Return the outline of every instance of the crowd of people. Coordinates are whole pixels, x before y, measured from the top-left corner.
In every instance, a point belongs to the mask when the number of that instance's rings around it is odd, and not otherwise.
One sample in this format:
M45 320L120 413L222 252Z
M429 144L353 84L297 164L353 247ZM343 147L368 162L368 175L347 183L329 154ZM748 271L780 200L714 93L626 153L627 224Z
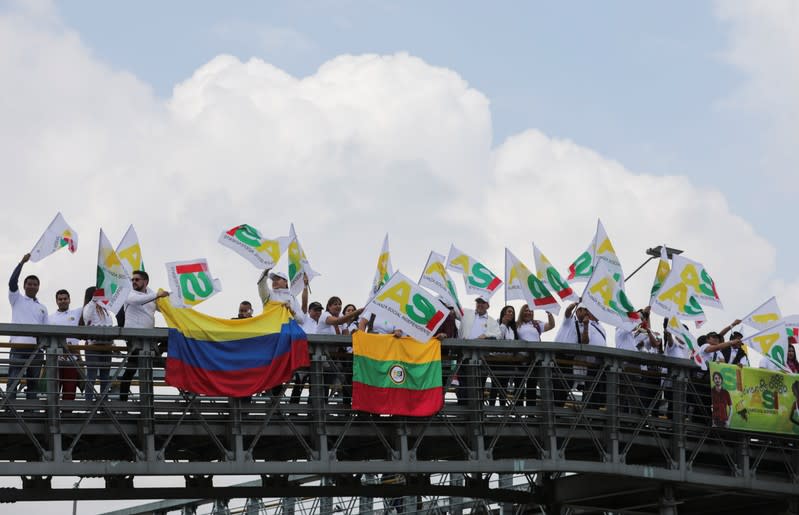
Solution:
M132 290L118 315L109 311L93 286L86 289L82 307L71 309L71 295L66 289L57 290L55 297L57 311L50 313L37 297L41 281L34 275L25 276L20 292L19 281L23 266L31 257L27 253L15 268L9 280L9 299L14 323L77 326L120 326L128 328L153 328L155 324L156 298L169 296L169 292L151 290L147 272L135 270L132 274ZM533 310L525 304L517 311L513 305L503 306L497 320L488 314L489 299L478 296L473 309L466 309L462 317L457 317L453 306L449 306L449 315L438 330L437 338L486 339L510 341L541 342L543 334L557 329L552 342L607 346L607 331L590 311L576 303L567 306L559 327L552 313L545 312L544 319L537 319ZM307 334L350 335L357 331L402 336L402 332L391 323L352 304L343 305L341 298L332 295L324 306L318 301L310 302L307 277L299 301L290 293L288 276L280 271L265 270L256 283L262 305L273 299L284 303L291 315ZM108 390L114 349L113 342L97 340L86 342L82 363L79 353L62 352L58 357L58 377L64 400L73 400L80 381L78 366L85 368L85 380L81 386L87 400L92 401ZM663 321L663 332L656 332L651 324L649 307L639 311L641 323L629 328L615 328L615 344L617 349L678 358L689 358L688 349L667 330L667 320ZM41 373L41 358L30 344L37 343L34 337L12 336L7 394L14 399L22 376L27 381L27 398L36 398L36 392L32 386ZM741 333L733 330L742 321L736 320L722 330L709 332L696 339L702 360L749 366ZM489 386L487 402L491 404L509 402L504 392L515 391L516 404L534 405L538 394L538 373L525 375L510 373L492 377L485 373L482 381ZM571 391L584 389L587 384L592 386L591 402L598 406L604 403L604 386L594 379L598 371L591 356L585 356L581 364L574 364L571 371L575 381L553 391L555 402L564 402ZM127 343L123 372L119 376L119 400L127 401L131 382L138 370L141 349L135 340ZM345 403L351 402L351 391L345 376L352 373L350 368L325 371L325 396L333 385L340 385ZM652 374L642 374L640 393L646 401L651 401L668 378ZM297 371L289 402L298 402L309 377L306 371ZM247 300L240 302L236 319L248 318L254 315L253 304ZM795 347L789 344L787 365L793 373L799 373ZM779 368L768 359L762 359L759 366L775 370ZM709 378L697 371L697 378L709 390ZM456 373L449 384L457 386L459 382ZM79 343L74 339L67 339L70 346ZM352 353L352 348L348 345L342 352ZM518 357L527 358L527 353L520 352ZM648 365L640 364L641 370L646 371ZM95 389L95 381L99 381L99 390Z

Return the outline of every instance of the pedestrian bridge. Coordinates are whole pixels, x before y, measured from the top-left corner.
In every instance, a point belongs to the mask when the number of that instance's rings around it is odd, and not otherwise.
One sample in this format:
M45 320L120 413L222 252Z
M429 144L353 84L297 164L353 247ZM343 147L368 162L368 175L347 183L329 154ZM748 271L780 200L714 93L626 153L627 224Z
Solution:
M706 383L693 378L697 369L688 361L591 346L551 343L443 340L442 361L446 394L444 408L434 417L415 418L357 413L347 406L352 359L343 349L350 341L348 336L308 336L311 357L310 384L296 388L300 398L291 399L292 384L246 399L203 397L174 389L164 383L164 358L157 356L157 344L166 340L167 329L77 328L0 324L0 341L19 334L38 338L22 368L37 369L38 380L21 381L16 399L0 391L0 476L22 478L22 488L0 488L0 502L108 499L237 499L360 498L368 507L375 498L448 499L437 504L439 512L463 512L462 498L481 499L505 512L527 510L537 513L799 513L799 438L711 428ZM59 392L58 357L66 348L65 337L118 342L111 373L113 386L89 403L80 391L75 400L63 400ZM119 402L116 389L126 363L124 341L141 340L146 350L128 402ZM104 477L106 488L55 488L52 483L52 477ZM249 476L255 481L237 486L215 486L215 476ZM136 487L136 477L164 476L164 487ZM7 374L10 344L0 344L0 365ZM294 504L281 503L279 512L292 513ZM334 504L321 502L320 512L333 512Z

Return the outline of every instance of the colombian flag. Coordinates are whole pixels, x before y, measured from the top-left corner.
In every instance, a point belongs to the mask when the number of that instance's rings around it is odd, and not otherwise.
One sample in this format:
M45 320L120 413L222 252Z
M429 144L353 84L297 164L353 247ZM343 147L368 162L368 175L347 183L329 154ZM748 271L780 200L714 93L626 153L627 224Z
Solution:
M352 395L353 409L372 413L415 416L430 416L435 414L443 407L443 396L440 341L432 339L426 344L410 338L397 338L392 335L369 334L359 331L353 334L353 388Z
M215 318L189 308L176 308L170 303L168 298L158 299L158 306L169 327L168 354L165 377L167 384L194 393L215 396L246 397L287 382L297 368L309 366L309 357L306 334L290 316L287 309L280 303L274 302L267 303L262 314L253 318L232 320Z

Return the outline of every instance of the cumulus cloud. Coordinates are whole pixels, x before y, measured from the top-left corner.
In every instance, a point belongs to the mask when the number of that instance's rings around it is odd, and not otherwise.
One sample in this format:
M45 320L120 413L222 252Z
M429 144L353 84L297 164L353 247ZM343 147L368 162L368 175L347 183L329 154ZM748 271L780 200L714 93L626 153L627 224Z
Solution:
M390 233L394 265L410 276L418 274L430 249L445 252L451 242L478 257L500 274L505 244L531 265L533 240L563 270L591 239L597 217L602 217L628 273L645 258L644 249L665 242L704 262L714 275L730 313L740 314L770 294L762 284L771 281L776 249L733 212L720 191L699 188L683 176L661 177L633 171L572 141L552 139L539 130L529 130L494 145L489 100L450 69L436 67L408 54L338 56L307 77L295 77L262 60L219 55L175 87L171 97L163 101L139 78L99 61L72 30L51 20L42 24L38 15L11 12L0 18L0 126L0 154L7 156L4 179L14 193L3 203L6 225L1 238L0 260L9 272L58 209L82 235L78 255L58 254L25 269L43 276L42 298L50 305L55 290L64 286L76 293L93 282L97 230L102 226L113 240L121 237L128 223L135 223L155 287L165 283L162 262L208 256L213 272L222 279L225 291L201 308L221 316L233 315L240 299L256 300L256 269L215 241L221 230L246 221L269 235L285 234L293 220L314 267L324 275L313 282L314 298L323 301L333 293L357 304L364 302L384 232ZM653 265L629 284L633 301L645 304L654 269Z
M744 74L744 80L740 88L728 99L728 103L766 117L771 127L770 138L773 142L764 167L786 184L795 188L799 185L795 171L799 163L799 73L799 3L791 0L775 0L766 2L750 0L735 2L716 2L716 14L729 26L729 48L725 54L726 60Z

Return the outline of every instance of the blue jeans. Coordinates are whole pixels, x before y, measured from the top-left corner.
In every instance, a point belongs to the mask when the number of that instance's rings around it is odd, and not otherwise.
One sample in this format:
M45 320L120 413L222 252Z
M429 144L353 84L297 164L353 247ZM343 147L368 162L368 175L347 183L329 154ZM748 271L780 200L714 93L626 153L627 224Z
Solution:
M16 390L19 382L17 378L26 362L34 352L33 349L20 349L12 348L10 354L10 362L8 372L8 382L6 392L10 400L16 399ZM26 377L26 399L37 399L36 382L40 374L40 370L43 357L40 350L25 370L22 377Z
M86 354L86 371L87 379L84 390L86 400L91 401L95 400L95 394L93 390L95 380L99 375L100 395L105 392L109 385L110 368L112 360L112 353L109 351L93 351Z

